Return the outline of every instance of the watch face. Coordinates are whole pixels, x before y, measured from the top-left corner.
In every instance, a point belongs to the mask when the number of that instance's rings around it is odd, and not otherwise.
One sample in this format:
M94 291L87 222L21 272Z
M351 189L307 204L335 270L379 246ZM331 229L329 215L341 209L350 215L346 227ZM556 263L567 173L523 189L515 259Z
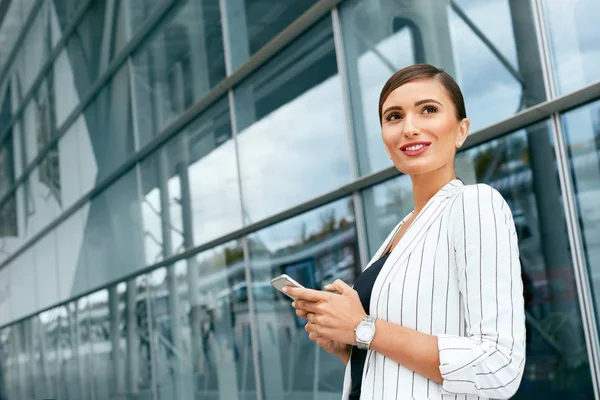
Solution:
M373 338L375 329L373 325L371 324L360 324L357 328L356 332L356 336L358 340L365 341L365 342L369 341Z

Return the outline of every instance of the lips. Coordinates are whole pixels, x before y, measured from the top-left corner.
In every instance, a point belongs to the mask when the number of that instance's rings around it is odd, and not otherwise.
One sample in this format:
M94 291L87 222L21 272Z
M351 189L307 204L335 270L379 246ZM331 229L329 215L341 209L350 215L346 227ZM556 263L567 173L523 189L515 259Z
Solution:
M431 142L413 142L404 145L399 149L406 155L413 156L422 154L423 153L428 149L431 144Z

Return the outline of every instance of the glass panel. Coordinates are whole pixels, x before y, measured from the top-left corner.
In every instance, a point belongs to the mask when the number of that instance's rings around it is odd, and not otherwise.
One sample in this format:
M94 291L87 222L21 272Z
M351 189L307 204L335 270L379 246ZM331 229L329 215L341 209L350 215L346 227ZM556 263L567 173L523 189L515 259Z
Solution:
M0 68L4 68L7 60L11 51L16 44L17 39L23 27L29 13L32 9L35 0L21 0L19 1L12 1L8 2L6 13L3 18L2 24L0 24Z
M14 172L13 152L12 135L9 135L8 140L4 141L4 143L0 145L0 201L4 196L15 183Z
M239 67L253 55L311 7L318 0L281 0L276 2L248 0L228 0L223 3L226 10L227 26L229 33L232 72Z
M53 84L50 80L44 80L26 107L22 119L21 145L25 147L22 151L26 156L27 164L29 164L35 159L39 152L45 148L53 137L55 133L56 122L54 118L55 114L54 110L55 106Z
M13 383L12 376L13 360L11 348L12 344L11 337L11 329L15 329L12 327L7 327L0 330L0 397L6 399L15 397L15 394L11 392ZM0 314L0 322L2 319L2 314ZM0 277L2 276L2 272L0 269Z
M575 200L579 215L578 221L583 241L584 251L588 268L597 316L600 311L600 215L598 204L600 185L600 100L567 113L563 117L563 125L575 195Z
M40 372L43 384L42 383L36 391L37 398L58 398L58 394L61 390L60 385L61 364L60 355L61 349L63 345L61 337L61 319L65 318L66 311L62 307L58 307L39 314L40 328L40 345L39 349L40 355Z
M164 255L176 254L187 248L207 242L241 227L241 211L234 143L232 138L229 109L226 99L221 99L179 134L142 163L142 210L146 248L146 263L151 264L163 259ZM165 223L165 233L161 224ZM169 213L163 212L168 208Z
M596 67L600 62L600 45L598 40L598 31L597 22L600 18L600 11L595 0L543 0L544 12L548 28L552 59L559 95L565 94L581 88L600 80L600 71Z
M98 399L112 399L112 394L125 394L125 361L127 356L125 347L124 314L125 306L123 296L125 289L125 284L119 284L119 290L115 287L96 292L88 296L89 328L91 351L89 359L90 364L93 368L91 379L93 398Z
M336 188L351 180L344 111L339 77L337 70L331 19L327 17L319 22L235 90L236 116L240 133L238 137L241 175L243 188L245 219L249 224Z
M164 2L161 0L138 0L134 1L121 2L121 10L120 14L128 16L130 20L123 21L123 25L127 25L130 31L128 39L131 39L134 35L143 25L149 18L152 14L156 12L157 6ZM186 2L190 0L182 0Z
M59 225L55 230L57 238L57 256L58 264L57 273L59 296L59 300L63 301L82 293L92 287L99 287L103 282L88 282L88 269L86 255L84 251L83 244L85 229L85 222L89 213L90 203L87 203L79 209Z
M21 245L21 241L18 236L18 230L17 221L15 196L13 195L8 197L0 207L0 262L4 261L7 258Z
M338 358L327 353L310 341L304 329L306 321L297 317L289 299L271 286L270 279L285 273L306 287L319 289L339 278L351 286L359 269L353 203L351 198L346 198L257 232L248 237L248 244L252 276L252 288L259 334L260 364L265 399L300 398L333 398L341 395L344 365Z
M89 361L93 367L93 398L102 399L117 399L134 397L139 398L152 398L151 384L152 368L151 356L152 352L151 347L152 343L150 335L146 277L143 275L127 282L123 282L92 294L88 296L88 306L92 355Z
M25 240L25 234L23 230L21 217L24 211L21 201L22 194L22 190L17 190L17 196L13 195L9 196L0 207L0 263L15 251L20 248ZM20 206L17 208L17 203Z
M11 320L10 297L10 286L9 267L7 266L0 269L0 327L6 324ZM0 360L2 357L0 354ZM0 351L1 354L1 348Z
M57 243L56 231L51 231L39 240L33 247L35 263L35 280L37 296L37 309L44 309L57 303L59 299L58 292L58 266ZM66 237L62 240L68 240Z
M23 95L28 92L48 58L52 44L52 39L48 28L49 18L47 2L43 2L37 11L37 15L26 36L23 43L19 44L19 52L13 64L14 68L13 72L19 84L20 93Z
M235 241L205 252L169 267L157 270L151 274L151 298L154 334L162 339L156 340L157 358L157 380L160 399L216 398L239 399L257 399L251 341L249 313L246 293L244 261L241 242Z
M86 129L87 136L85 140L89 140L91 154L90 161L86 160L87 164L97 171L96 180L100 181L105 178L132 155L134 151L131 102L130 101L130 84L127 64L115 75L111 81L98 95L94 100L84 111L85 123L81 125L81 129Z
M2 330L0 333L0 339L2 344L0 347L0 352L2 353L2 357L0 357L0 365L2 365L3 372L2 374L6 388L7 399L22 398L23 394L19 385L19 350L17 346L19 340L18 323Z
M11 130L13 142L13 156L14 176L15 180L19 179L27 165L26 161L27 157L25 152L26 150L22 143L24 135L24 133L21 120L15 122Z
M105 24L105 17L107 13L106 6L106 0L98 0L93 2L69 39L66 46L67 57L71 67L75 74L75 85L79 98L83 98L88 92L92 85L106 68L108 64L108 58L111 54L112 41L108 40L103 40L103 35ZM69 7L70 2L59 1L55 3L64 3L58 7Z
M510 206L517 231L525 301L527 332L525 371L520 388L513 399L547 398L554 399L594 397L577 290L576 286L559 182L554 155L550 124L543 122L463 152L457 158L457 174L467 183L481 182L489 184L500 192ZM363 192L368 237L376 237L378 241L370 241L370 252L374 252L393 226L412 209L412 191L409 177L401 176Z
M95 186L97 174L97 165L94 159L94 155L93 150L84 116L80 116L69 128L65 134L60 138L56 152L54 147L50 153L51 159L57 161L60 195L60 206L63 211L68 209L86 194Z
M62 33L73 19L80 7L81 2L72 1L56 0L52 0L48 3L50 3L51 16L53 25L57 25L58 32L62 37ZM60 36L57 38L60 39Z
M189 212L190 198L183 200L180 183L181 179L179 158L181 154L175 150L187 151L187 149L167 145L160 148L154 155L143 161L141 168L141 185L142 195L141 206L146 264L151 265L184 250L184 236L192 233L183 231L182 216L182 206L185 201ZM184 155L182 159L188 159ZM182 167L185 168L185 161Z
M53 158L57 153L55 147L38 167L33 169L24 185L25 185L28 191L28 197L26 218L26 222L30 228L33 235L39 232L61 214L61 199L59 171L58 166Z
M213 87L225 77L219 8L217 2L188 1L163 25L141 51L137 52L133 58L133 66L136 120L140 143L142 147L154 137L170 122L202 97Z
M35 267L33 253L31 249L21 254L8 265L9 270L10 288L11 297L10 301L11 309L11 319L16 320L22 318L36 310L37 298L36 290L31 289L36 287L35 276Z
M87 375L91 366L87 363L90 349L87 314L87 301L85 298L74 302L68 303L64 308L67 313L66 318L61 318L61 341L62 345L61 358L61 381L62 393L61 398L76 399L93 398L91 394Z
M82 97L86 94L79 91L77 83L80 79L76 79L75 70L71 62L68 49L62 51L55 61L52 70L52 76L48 78L53 80L56 96L60 101L55 102L54 112L55 112L55 121L57 128L62 125L70 114L79 103Z
M468 116L472 122L471 131L475 131L511 116L522 109L537 104L546 98L530 2L509 2L505 0L495 0L480 2L469 0L452 1L436 0L405 2L401 5L363 0L350 0L339 6L351 99L351 111L356 137L360 173L364 175L392 166L381 140L381 131L377 111L380 91L387 80L397 70L414 63L429 63L442 68L456 79L463 91ZM490 108L482 104L494 104Z
M91 289L118 279L144 266L144 245L141 226L141 209L138 197L138 183L136 177L136 170L131 170L103 192L91 200L85 223L85 228L83 241L88 270L88 279Z

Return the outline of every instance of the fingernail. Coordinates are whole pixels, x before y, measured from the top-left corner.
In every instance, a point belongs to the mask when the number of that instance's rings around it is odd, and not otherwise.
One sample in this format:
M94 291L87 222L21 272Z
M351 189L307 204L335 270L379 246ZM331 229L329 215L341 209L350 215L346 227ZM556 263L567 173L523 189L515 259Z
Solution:
M283 293L287 293L288 290L287 287L283 287L282 290Z
M296 306L295 302L296 301L292 302L292 305L295 309Z
M326 289L328 289L332 286L329 284L323 287Z

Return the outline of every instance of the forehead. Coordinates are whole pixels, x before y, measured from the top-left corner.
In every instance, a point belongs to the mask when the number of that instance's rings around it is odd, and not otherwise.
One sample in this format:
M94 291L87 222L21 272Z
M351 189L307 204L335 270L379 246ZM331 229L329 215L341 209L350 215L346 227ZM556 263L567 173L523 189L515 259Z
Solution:
M383 103L384 107L393 105L404 106L411 106L416 102L423 99L433 99L438 101L443 104L448 104L451 100L447 91L441 83L434 79L419 79L405 84L393 90Z

